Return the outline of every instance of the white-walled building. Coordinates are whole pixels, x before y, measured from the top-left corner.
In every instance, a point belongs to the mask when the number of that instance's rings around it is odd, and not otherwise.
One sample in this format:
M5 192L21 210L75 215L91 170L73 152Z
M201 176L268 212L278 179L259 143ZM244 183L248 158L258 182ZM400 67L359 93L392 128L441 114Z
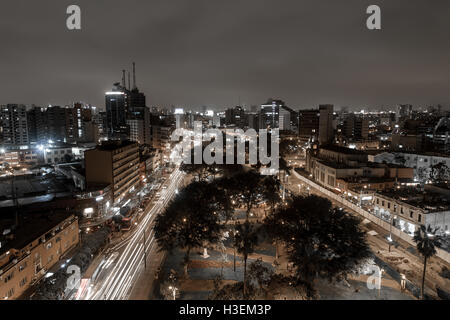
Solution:
M385 152L374 155L369 155L367 160L371 162L384 163L382 162L397 164L401 164L412 169L413 167L416 180L420 171L423 175L428 176L430 175L432 166L434 166L440 163L444 163L446 165L450 168L450 157L445 155L440 154L426 153L421 154L419 153L395 152Z
M412 236L417 229L421 225L431 226L433 228L439 228L439 233L448 233L450 229L450 197L430 191L421 192L414 188L407 188L405 189L395 190L388 192L378 192L373 195L373 214L391 223L395 227Z

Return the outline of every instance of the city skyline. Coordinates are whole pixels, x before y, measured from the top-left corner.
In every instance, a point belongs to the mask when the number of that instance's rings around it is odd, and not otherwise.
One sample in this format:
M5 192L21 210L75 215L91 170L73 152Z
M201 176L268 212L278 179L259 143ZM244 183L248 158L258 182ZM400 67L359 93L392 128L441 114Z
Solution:
M158 0L34 1L17 0L3 4L0 11L0 88L0 301L20 300L43 301L151 301L143 308L166 315L219 317L248 316L278 317L295 300L295 310L311 304L322 301L409 301L450 299L450 88L450 1L434 0L432 6L421 0L346 0L244 0Z
M1 56L3 74L1 104L17 103L42 105L65 105L75 101L81 101L105 109L104 92L109 91L114 82L120 82L122 69L130 70L132 60L137 63L137 86L148 98L148 106L163 106L178 105L194 108L205 106L218 110L241 103L249 106L262 103L269 97L280 98L295 109L305 109L328 103L356 108L411 104L417 107L441 104L446 110L450 104L447 88L450 84L450 64L447 59L450 49L447 39L450 28L446 15L450 5L443 1L437 1L432 11L419 1L377 2L382 11L382 30L370 31L365 26L367 2L355 1L343 7L330 1L322 1L318 4L311 1L287 1L283 7L275 1L258 2L248 1L243 4L194 1L187 3L176 1L168 3L157 1L142 3L110 1L103 6L85 1L77 2L82 10L82 31L68 31L65 26L67 0L57 4L50 1L41 1L39 5L20 1L6 4L0 15L3 26L0 31L4 44ZM120 21L120 27L111 28L110 19Z

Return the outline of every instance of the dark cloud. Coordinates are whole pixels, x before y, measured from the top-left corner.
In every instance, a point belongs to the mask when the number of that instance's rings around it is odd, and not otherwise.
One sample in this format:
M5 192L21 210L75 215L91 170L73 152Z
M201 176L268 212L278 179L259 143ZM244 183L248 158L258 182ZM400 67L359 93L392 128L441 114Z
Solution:
M151 1L133 0L121 1L111 0L47 1L3 0L0 9L0 68L1 76L0 103L66 104L78 100L104 106L103 93L121 78L121 69L130 67L132 61L136 61L138 68L138 87L147 94L150 105L182 105L193 107L204 105L220 107L236 104L239 99L249 105L262 103L269 97L281 97L295 108L307 107L323 103L360 107L411 103L419 106L439 103L449 107L450 67L450 2L446 0L433 0L432 5L423 0L375 1L382 9L382 31L370 31L365 28L366 8L373 2L358 0L337 1L333 0L165 0ZM66 7L74 2L82 8L82 30L74 32L65 29Z

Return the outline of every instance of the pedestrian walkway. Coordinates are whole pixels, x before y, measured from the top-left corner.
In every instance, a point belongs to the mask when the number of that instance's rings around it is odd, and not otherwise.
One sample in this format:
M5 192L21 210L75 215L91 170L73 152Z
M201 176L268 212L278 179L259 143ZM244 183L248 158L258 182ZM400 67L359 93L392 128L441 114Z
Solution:
M155 252L147 255L147 262L146 269L142 263L142 270L139 277L134 285L129 297L129 300L155 300L154 290L155 284L159 282L162 279L156 279L155 275L156 275L166 256L166 252Z

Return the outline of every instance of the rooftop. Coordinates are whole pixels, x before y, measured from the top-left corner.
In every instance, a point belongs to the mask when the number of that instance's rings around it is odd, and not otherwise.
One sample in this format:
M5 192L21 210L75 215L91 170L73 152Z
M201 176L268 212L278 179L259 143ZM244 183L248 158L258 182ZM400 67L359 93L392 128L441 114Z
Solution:
M335 145L329 145L321 147L321 149L345 154L354 155L366 155L367 153L363 151L357 150Z
M450 196L443 194L438 193L430 190L423 191L418 188L414 187L407 187L393 190L389 190L378 192L380 195L388 197L397 200L401 201L415 207L423 209L429 212L437 212L446 211L450 210Z
M323 164L324 165L331 167L335 169L350 169L371 168L396 168L403 169L405 168L412 169L405 166L396 164L377 163L375 162L365 162L359 163L356 165L350 165L343 163L317 158L317 161Z
M18 228L6 236L1 235L1 237L10 238L12 234L14 239L7 240L5 245L0 248L0 255L12 249L21 250L30 243L45 234L65 220L69 218L72 214L63 211L50 214L49 213L33 214L26 215L22 218L23 220Z
M97 146L96 150L107 151L112 151L121 148L129 146L135 144L137 145L137 143L133 141L126 140L122 141L116 140L118 141L115 140L111 141L106 141L102 142L102 144Z

